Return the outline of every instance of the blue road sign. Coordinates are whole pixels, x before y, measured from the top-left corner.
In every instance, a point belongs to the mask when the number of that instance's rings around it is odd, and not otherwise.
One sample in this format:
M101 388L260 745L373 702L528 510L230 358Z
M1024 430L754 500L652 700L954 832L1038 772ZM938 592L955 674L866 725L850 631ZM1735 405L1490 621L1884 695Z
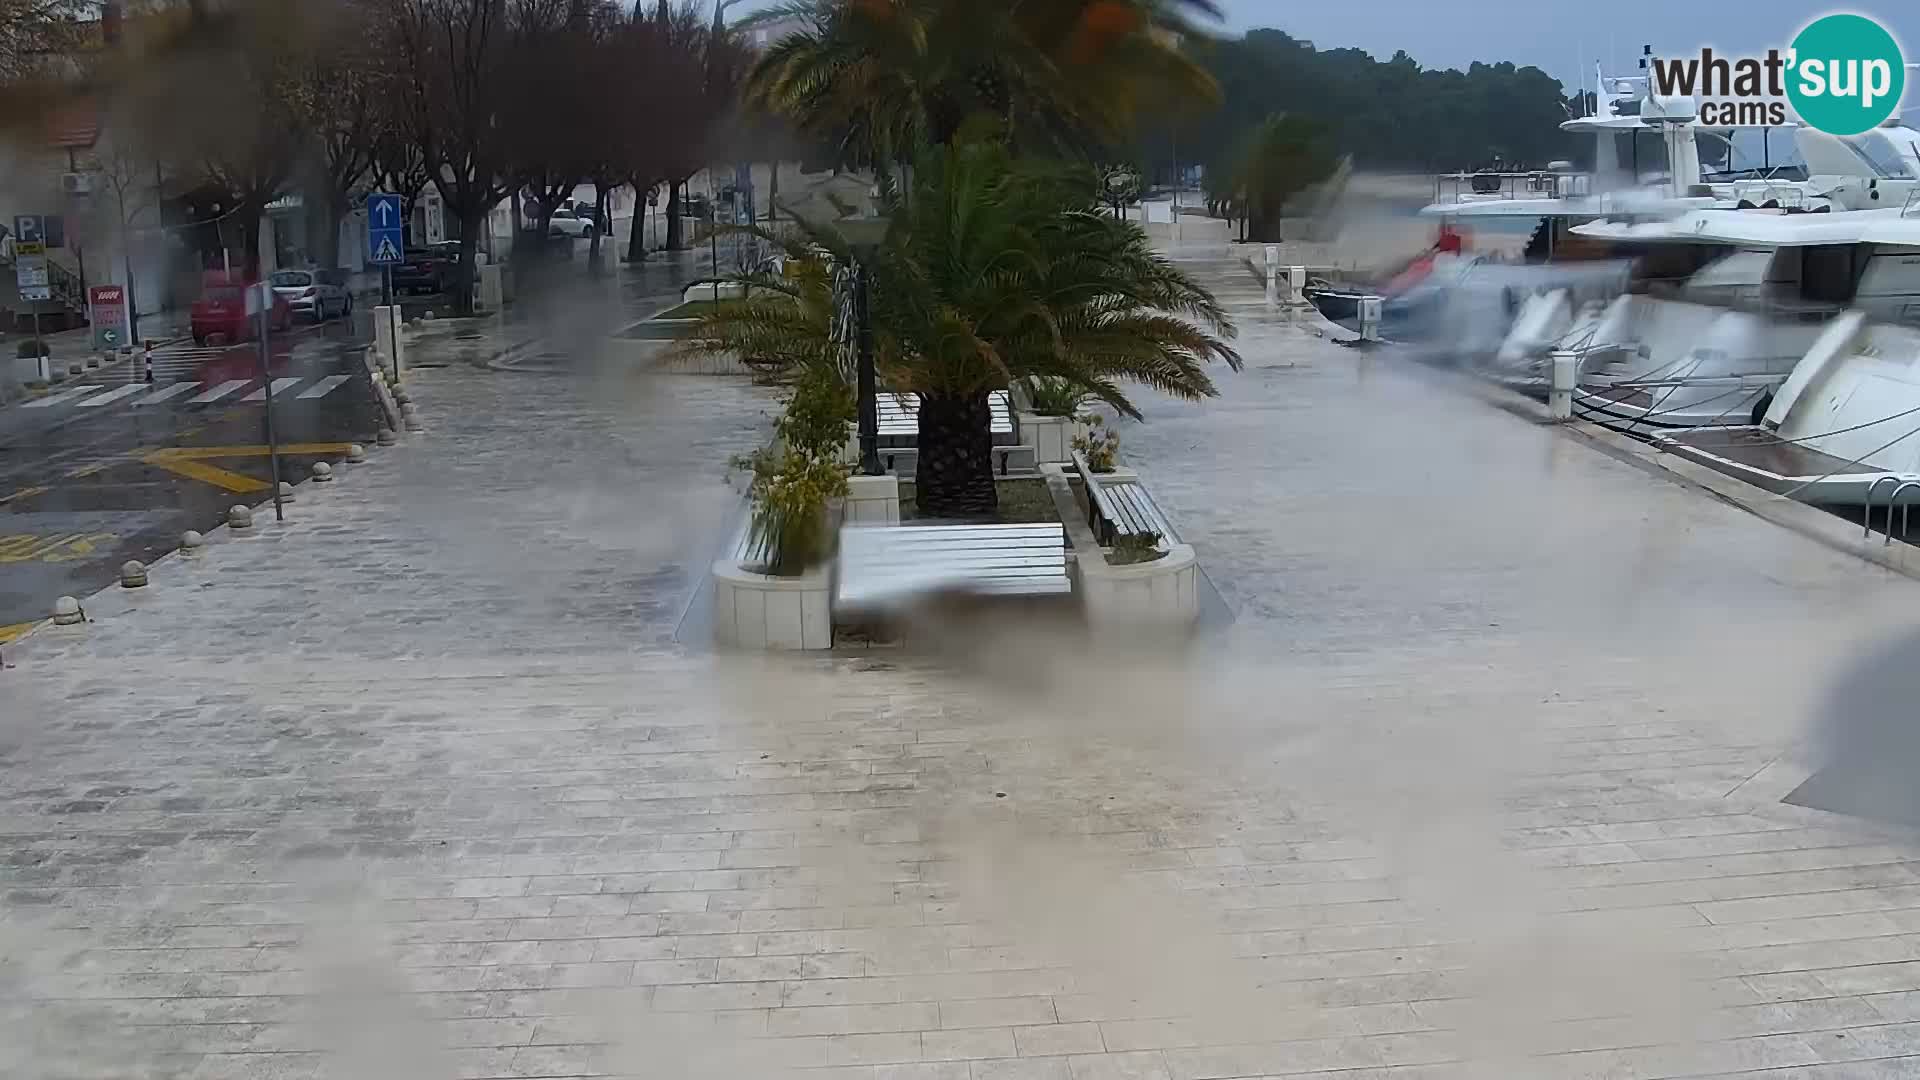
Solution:
M401 199L397 194L373 193L367 196L366 204L368 216L368 263L376 265L398 264L404 260L404 222Z

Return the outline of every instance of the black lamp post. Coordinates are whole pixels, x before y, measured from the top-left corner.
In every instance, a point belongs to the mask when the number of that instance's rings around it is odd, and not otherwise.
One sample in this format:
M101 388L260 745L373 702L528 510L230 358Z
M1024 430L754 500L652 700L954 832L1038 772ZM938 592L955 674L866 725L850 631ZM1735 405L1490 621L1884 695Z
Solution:
M862 475L877 476L884 473L877 450L878 437L876 376L871 324L868 256L884 242L889 220L879 216L862 216L841 219L833 223L854 252L853 272L855 287L854 310L857 365L859 468Z

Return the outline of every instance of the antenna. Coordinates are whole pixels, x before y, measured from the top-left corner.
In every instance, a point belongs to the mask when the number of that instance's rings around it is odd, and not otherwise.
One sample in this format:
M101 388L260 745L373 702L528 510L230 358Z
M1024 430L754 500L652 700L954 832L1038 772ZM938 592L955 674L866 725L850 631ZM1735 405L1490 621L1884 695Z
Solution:
M1585 117L1585 102L1586 94L1584 89L1581 85L1581 73L1584 67L1584 42L1577 36L1576 41L1576 66L1575 71L1576 77L1577 117Z

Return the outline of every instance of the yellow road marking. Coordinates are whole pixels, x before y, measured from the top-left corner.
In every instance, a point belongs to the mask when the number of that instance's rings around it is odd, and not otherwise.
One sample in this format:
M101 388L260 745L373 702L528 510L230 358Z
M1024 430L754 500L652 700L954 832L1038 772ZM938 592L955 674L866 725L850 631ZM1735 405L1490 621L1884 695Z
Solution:
M240 457L266 457L271 453L271 448L263 444L207 447L172 447L155 451L148 456L162 456L174 459L201 460ZM279 445L278 452L284 455L323 455L333 453L345 453L351 444L345 443L296 443Z
M176 459L161 455L152 455L142 459L146 463L183 477L205 483L233 493L251 493L269 490L271 486L266 482L192 459Z
M272 490L268 482L210 464L210 460L269 456L272 450L264 445L189 447L171 447L145 453L140 459L143 463L235 493L245 494ZM278 447L282 455L321 455L345 453L350 443L295 443Z
M0 644L6 644L16 640L38 625L38 621L32 621L3 626L0 626Z
M0 499L0 505L4 505L40 494L50 490L47 486L30 486L16 491L12 494Z
M88 557L115 540L116 536L110 533L31 535L29 534L0 535L0 564L40 561L51 563L69 562Z

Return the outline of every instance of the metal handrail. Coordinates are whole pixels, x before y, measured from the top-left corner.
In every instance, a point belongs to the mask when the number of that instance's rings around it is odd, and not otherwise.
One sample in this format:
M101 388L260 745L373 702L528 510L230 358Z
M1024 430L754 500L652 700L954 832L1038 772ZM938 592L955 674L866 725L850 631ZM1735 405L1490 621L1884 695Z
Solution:
M1866 490L1863 511L1864 524L1863 533L1863 540L1871 538L1871 513L1874 494L1882 483L1891 483L1897 488L1903 483L1899 476L1882 476L1876 478ZM1893 502L1888 503L1887 528L1890 536L1892 523Z
M1888 513L1888 526L1884 546L1890 546L1892 538L1892 516L1894 506L1899 503L1900 495L1909 488L1920 489L1920 480L1907 480L1895 487L1889 498ZM1902 507L1901 522L1901 533L1903 540L1908 534L1908 522L1911 506L1911 502Z
M1901 217L1920 216L1920 189L1915 189L1909 193L1903 204L1901 211Z

